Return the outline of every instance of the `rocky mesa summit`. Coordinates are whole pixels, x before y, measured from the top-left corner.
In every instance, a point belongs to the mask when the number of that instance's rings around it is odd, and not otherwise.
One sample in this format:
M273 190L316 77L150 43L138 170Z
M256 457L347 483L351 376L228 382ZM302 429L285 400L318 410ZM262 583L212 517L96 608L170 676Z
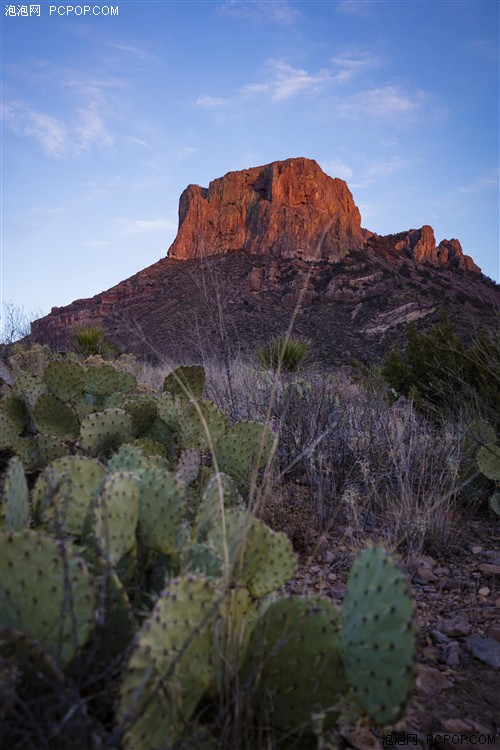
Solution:
M211 327L210 305L214 300L225 309L226 325L239 339L239 348L249 348L286 330L293 309L299 308L295 332L314 341L326 361L339 363L346 353L377 353L402 334L406 322L420 318L431 324L437 318L439 306L444 305L455 322L466 326L472 317L488 325L495 305L500 303L498 289L463 251L458 239L443 239L438 245L430 225L382 237L361 227L361 216L345 181L328 176L313 159L293 158L229 173L204 187L189 184L179 199L179 231L166 257L101 294L52 310L49 315L33 323L32 332L37 340L64 339L75 325L102 324L118 344L138 352L148 348L157 353L191 357L201 335L207 344L218 334Z

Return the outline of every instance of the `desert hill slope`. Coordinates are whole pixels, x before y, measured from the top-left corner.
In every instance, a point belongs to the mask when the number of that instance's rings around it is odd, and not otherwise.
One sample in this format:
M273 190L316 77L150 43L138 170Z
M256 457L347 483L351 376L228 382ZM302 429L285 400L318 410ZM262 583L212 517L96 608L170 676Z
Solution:
M458 239L444 240L437 244L431 226L382 237L361 227L361 217L345 181L327 176L313 159L295 158L228 174L211 182L207 189L191 184L180 196L178 233L166 257L91 299L78 300L63 308L53 308L49 315L31 324L34 339L63 344L75 326L101 323L115 342L125 350L149 356L169 356L179 359L196 359L230 344L233 351L252 351L271 337L285 332L295 312L294 333L310 339L319 360L327 364L344 364L350 354L365 359L380 355L393 341L402 339L407 322L417 319L427 326L438 320L441 306L445 308L462 336L470 336L474 324L491 326L500 303L500 290L462 250Z

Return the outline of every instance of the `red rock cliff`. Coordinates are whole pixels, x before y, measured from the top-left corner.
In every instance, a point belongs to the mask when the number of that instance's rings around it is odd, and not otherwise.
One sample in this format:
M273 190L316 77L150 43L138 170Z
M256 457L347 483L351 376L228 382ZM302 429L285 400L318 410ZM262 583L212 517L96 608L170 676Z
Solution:
M475 264L471 257L463 254L461 243L456 239L442 240L437 247L433 228L425 224L422 228L409 230L405 237L394 245L395 249L416 261L420 263L430 263L434 265L451 265L467 271L480 272L480 268Z
M365 242L361 229L361 217L346 183L342 180L327 176L313 159L294 158L228 174L223 177L212 181L207 189L192 184L182 193L179 204L179 227L177 236L169 251L169 256L178 259L191 259L243 250L253 254L267 254L310 261L319 260L337 261L346 256L351 249L361 248Z

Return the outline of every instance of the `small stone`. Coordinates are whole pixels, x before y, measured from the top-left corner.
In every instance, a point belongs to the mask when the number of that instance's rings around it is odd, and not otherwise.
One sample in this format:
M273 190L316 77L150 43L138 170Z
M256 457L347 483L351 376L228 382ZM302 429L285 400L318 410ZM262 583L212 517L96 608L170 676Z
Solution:
M500 576L500 565L493 564L489 563L479 565L479 570L484 574L490 576Z
M480 596L485 597L489 596L489 595L491 592L490 588L486 587L481 587L478 592Z
M330 550L326 550L324 557L324 561L326 564L330 564L334 562L335 561L335 557L334 553Z
M450 668L455 670L459 668L461 663L460 650L459 645L453 642L446 650L444 654L444 663Z
M469 621L465 615L459 614L454 617L440 622L436 628L447 636L454 637L458 637L468 635L471 631L471 626Z
M442 725L443 729L452 732L456 733L465 732L470 732L472 728L471 724L468 724L460 719L456 718L442 721Z
M452 687L452 682L438 670L432 667L425 665L421 665L419 668L419 672L417 680L417 688L427 695L433 695L439 693L443 690L448 689Z
M491 638L497 641L498 642L500 642L500 624L493 624L489 629L487 634L489 638Z
M494 669L500 669L500 643L492 638L482 638L478 633L474 633L468 638L466 643L467 647L474 657L486 664Z
M442 632L438 629L434 629L436 630L432 630L430 634L432 638L436 643L441 644L448 644L450 640L449 637Z
M474 545L471 549L472 554L476 555L480 554L483 550L483 549L481 546L477 545L475 547Z
M368 730L362 727L357 727L355 728L347 728L342 730L341 733L342 737L356 750L380 750L381 746L379 740Z

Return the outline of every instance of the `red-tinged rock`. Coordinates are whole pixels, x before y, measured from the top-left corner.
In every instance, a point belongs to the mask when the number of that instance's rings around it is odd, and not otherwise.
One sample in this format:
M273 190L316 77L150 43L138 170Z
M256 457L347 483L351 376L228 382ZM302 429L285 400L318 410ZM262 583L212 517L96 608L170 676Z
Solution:
M456 239L442 240L437 247L433 228L427 224L419 229L412 229L393 246L397 251L419 263L429 263L435 265L447 265L467 271L480 273L480 269L469 256L464 255L460 242Z
M169 257L180 259L200 258L243 250L256 255L266 254L309 261L339 261L352 250L362 248L366 242L361 227L361 217L347 185L343 180L327 176L313 159L294 158L228 174L209 183L208 189L192 184L182 193L179 204L179 227L177 236L169 251Z

